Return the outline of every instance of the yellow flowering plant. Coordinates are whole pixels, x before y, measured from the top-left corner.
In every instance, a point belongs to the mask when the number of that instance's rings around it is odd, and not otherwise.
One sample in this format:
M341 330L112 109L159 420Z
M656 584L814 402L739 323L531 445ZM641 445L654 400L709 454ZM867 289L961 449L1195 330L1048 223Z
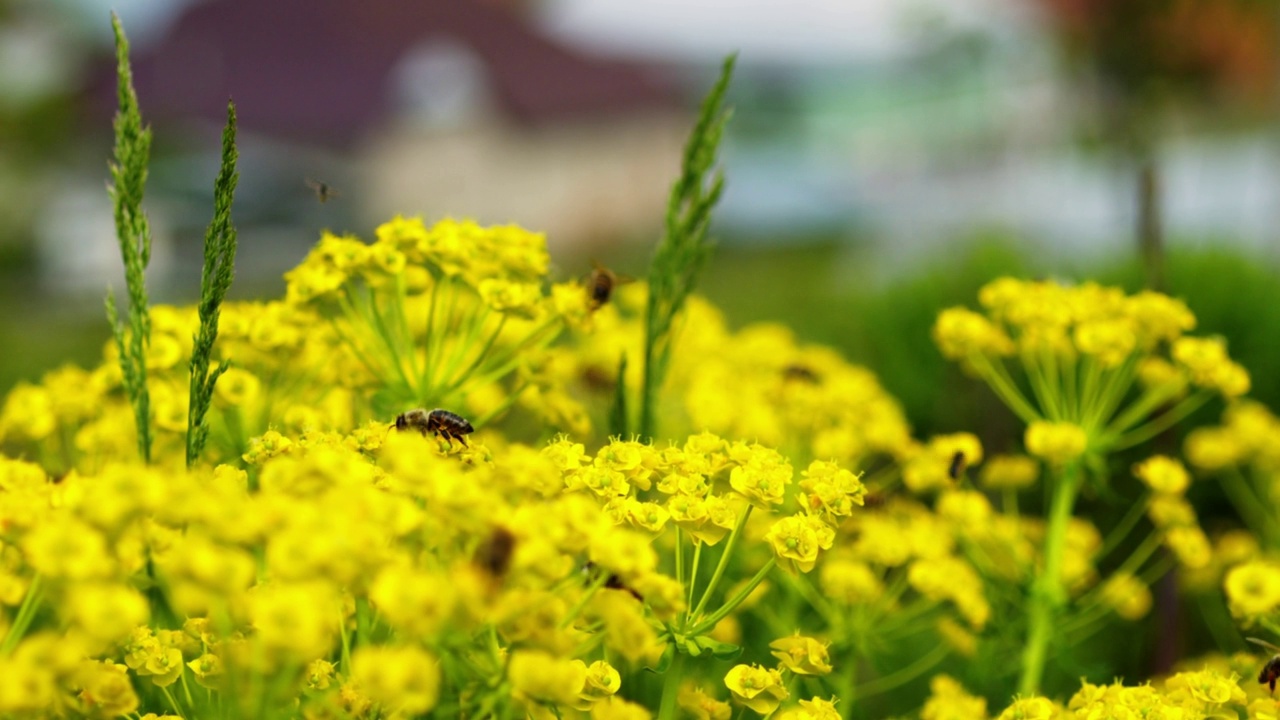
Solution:
M972 432L914 439L902 410L870 372L771 323L731 330L714 306L691 292L720 180L707 181L725 116L721 102L731 62L695 129L654 273L602 303L576 282L552 282L543 237L518 227L398 217L376 229L373 243L327 234L287 277L284 299L222 304L223 277L198 308L140 307L95 369L63 367L8 392L0 413L0 717L522 718L831 720L917 710L920 718L1275 718L1276 706L1259 687L1240 686L1256 657L1208 658L1143 684L1086 676L1070 698L1038 693L1052 639L1080 640L1151 613L1151 583L1176 564L1191 585L1221 586L1241 624L1280 632L1280 582L1268 509L1240 510L1256 535L1237 530L1208 538L1187 495L1193 476L1176 457L1149 454L1131 468L1145 495L1109 529L1072 512L1086 472L1101 480L1109 456L1176 422L1214 393L1236 399L1249 382L1216 341L1185 337L1195 318L1164 295L1001 279L981 291L986 314L945 310L934 332L941 349L980 375L1026 424L1023 455L989 455ZM1237 501L1270 499L1274 418L1261 406L1237 401L1220 427L1193 432L1184 454L1201 474L1249 468L1224 485ZM437 437L391 420L414 406L447 407L474 428ZM229 206L219 205L210 252L233 262ZM1020 507L1020 495L1046 476L1047 518ZM983 664L995 668L979 693L959 679ZM537 440L500 418L522 411ZM1127 542L1146 518L1147 538Z
M1029 625L1019 690L1028 695L1038 690L1047 650L1055 634L1055 617L1067 604L1068 590L1062 580L1070 518L1087 469L1099 482L1106 481L1108 455L1144 442L1178 422L1215 395L1231 400L1249 391L1249 374L1229 359L1221 339L1186 336L1196 319L1181 301L1148 290L1133 295L1091 283L1069 286L1053 281L1030 282L1005 277L985 285L978 294L984 313L956 307L941 312L934 327L934 337L942 353L978 377L1026 424L1025 449L1048 465L1050 506L1043 544L1043 565L1028 590ZM1168 542L1198 565L1196 546L1207 546L1198 527L1182 526L1165 530Z

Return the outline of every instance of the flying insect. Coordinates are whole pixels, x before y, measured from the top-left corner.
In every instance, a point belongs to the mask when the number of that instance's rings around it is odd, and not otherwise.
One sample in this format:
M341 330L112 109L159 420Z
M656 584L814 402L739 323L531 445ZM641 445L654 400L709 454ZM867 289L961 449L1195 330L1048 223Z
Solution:
M393 427L400 432L409 429L417 430L424 436L429 432L438 437L442 437L451 442L456 439L466 446L465 435L472 433L474 429L470 422L455 413L441 409L427 411L423 409L413 409L397 416Z

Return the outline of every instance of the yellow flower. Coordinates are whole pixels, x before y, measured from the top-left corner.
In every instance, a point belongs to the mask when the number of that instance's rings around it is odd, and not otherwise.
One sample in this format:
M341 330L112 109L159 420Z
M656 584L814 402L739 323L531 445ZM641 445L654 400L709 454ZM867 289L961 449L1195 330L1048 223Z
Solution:
M0 438L11 437L32 440L40 440L50 435L56 429L56 417L53 411L53 400L48 391L44 388L26 383L18 383L6 396L3 408L0 412Z
M1102 318L1084 322L1076 326L1074 333L1075 346L1082 354L1095 356L1103 368L1113 368L1121 364L1134 350L1138 343L1137 328L1131 319L1122 318Z
M761 666L738 664L726 674L724 682L736 703L747 707L763 716L772 713L789 695L779 670L766 669Z
M1020 489L1030 487L1039 478L1039 465L1035 459L1024 455L996 455L989 459L983 468L979 478L980 484L988 490Z
M621 687L621 677L616 669L606 661L594 661L586 670L586 678L584 687L578 698L586 704L579 704L579 709L584 709L599 701L615 695Z
M1166 530L1164 539L1166 544L1174 553L1180 564L1190 569L1201 569L1207 566L1212 560L1212 550L1209 540L1198 526L1191 526L1174 527Z
M829 700L824 700L820 698L815 698L810 700L801 700L798 707L789 708L776 716L777 720L840 720L840 713L835 707L835 699Z
M28 561L37 572L48 577L82 580L93 577L103 577L112 571L113 564L108 554L103 536L96 530L78 520L68 517L55 517L35 527L23 538L22 543Z
M1088 438L1083 428L1073 423L1061 422L1035 421L1027 428L1025 436L1025 445L1029 453L1055 464L1063 464L1080 456L1085 452L1088 442Z
M797 634L793 636L773 641L770 645L773 656L779 659L785 668L797 674L806 675L827 675L832 669L827 650L827 646L810 637L804 637Z
M149 619L149 607L147 601L136 589L121 585L92 583L80 585L71 595L67 610L77 626L92 638L111 644L127 637L135 627L144 623Z
M935 627L942 640L961 657L971 658L976 654L978 639L974 634L950 617L943 617L938 622Z
M1203 427L1194 430L1188 434L1184 444L1184 449L1187 460L1195 467L1208 471L1218 470L1235 465L1245 458L1247 449L1239 440L1235 432L1226 427Z
M1228 572L1224 581L1224 589L1232 615L1250 624L1254 621L1273 612L1280 604L1280 563L1264 560L1253 560L1237 566Z
M487 279L480 282L478 290L483 301L491 308L501 313L508 313L516 317L527 318L535 318L537 305L541 298L541 292L537 285L529 283L522 283L499 279Z
M591 720L649 720L653 717L648 709L642 705L615 697L611 697L592 705L591 710Z
M1102 589L1102 601L1113 609L1121 618L1132 621L1140 619L1148 613L1152 605L1152 596L1148 587L1137 578L1127 573L1117 573L1109 578Z
M416 638L432 637L451 616L456 597L454 587L446 576L417 569L391 566L379 573L369 590L369 599L391 626Z
M1248 374L1244 369L1230 360L1227 354L1225 341L1221 338L1203 338L1181 337L1172 344L1171 353L1174 360L1190 374L1192 382L1203 387L1216 390L1228 398L1238 397L1248 392L1250 385Z
M933 336L943 355L951 359L966 359L972 355L984 355L1001 356L1011 354L1014 348L1013 343L1001 328L982 315L964 308L949 308L940 313L933 328Z
M88 715L107 717L118 717L132 714L137 710L139 701L128 675L126 666L103 661L86 661L80 670L78 683L81 688L79 698Z
M793 572L797 571L807 573L815 566L820 550L830 549L834 539L835 531L817 517L806 515L793 515L774 522L764 539L769 543L782 566Z
M261 586L254 589L249 598L250 616L259 639L267 650L282 652L301 662L324 655L330 648L338 628L334 620L338 606L329 588L319 583L282 583L277 585Z
M960 683L947 675L939 674L930 679L930 696L920 711L920 720L986 720L987 716L986 700L968 694Z
M321 659L317 659L308 664L304 673L304 688L310 692L318 692L326 690L332 685L335 677L335 665L331 662Z
M1050 700L1040 697L1034 697L1016 700L998 716L996 720L1055 720L1062 715L1061 708Z
M206 653L187 663L187 667L191 669L197 683L204 687L211 689L221 689L221 680L225 672L223 662L219 656L210 653Z
M815 460L803 474L805 479L800 481L799 486L807 496L804 501L809 512L821 512L830 522L838 522L838 518L846 517L852 514L854 505L863 506L866 489L857 475L831 462Z
M714 545L724 538L737 522L738 515L724 498L717 496L709 496L705 499L683 494L670 496L667 503L667 509L673 522L690 534L699 542Z
M1169 494L1183 494L1190 483L1190 476L1180 462L1175 459L1162 455L1156 455L1134 466L1133 473L1155 492Z
M697 720L729 720L732 713L732 707L726 702L717 700L709 695L702 689L689 682L681 686L677 699L679 706Z
M819 586L824 596L843 604L851 605L871 602L883 594L884 586L878 575L865 563L847 557L833 558L824 562L820 569Z
M1243 704L1246 700L1245 692L1239 687L1235 674L1225 677L1209 669L1200 671L1179 673L1165 681L1165 685L1171 698L1175 700L1181 696L1188 696L1199 703L1204 710L1212 710L1213 706L1229 704Z
M768 510L772 506L781 504L784 498L785 489L791 480L793 472L792 467L778 456L776 452L757 447L753 449L747 463L733 468L730 474L730 484L734 490L758 507Z
M369 700L380 705L388 714L421 715L434 708L439 698L440 672L437 660L424 650L411 646L375 646L359 647L352 656L351 676Z
M261 382L253 373L233 365L220 376L215 387L215 398L221 407L240 407L252 402L258 397L261 387Z
M932 437L927 445L910 458L903 470L903 480L909 489L917 493L954 485L955 481L952 477L953 470L963 471L967 467L976 466L982 462L983 450L979 439L971 433L957 433Z
M588 673L585 664L580 660L567 660L538 650L517 650L510 657L508 673L515 694L520 700L572 706L583 692L586 685Z

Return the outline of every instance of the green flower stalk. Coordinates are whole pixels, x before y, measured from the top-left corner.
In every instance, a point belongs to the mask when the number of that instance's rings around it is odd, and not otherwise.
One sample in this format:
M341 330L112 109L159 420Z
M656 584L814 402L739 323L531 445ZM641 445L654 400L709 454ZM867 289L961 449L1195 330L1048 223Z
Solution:
M210 373L210 361L217 336L220 307L233 280L237 240L236 230L231 222L231 208L238 179L236 139L236 120L234 103L228 101L227 124L223 132L221 166L214 187L215 211L204 240L204 260L201 284L201 298L198 308L200 328L195 340L190 367L189 410L186 449L186 463L189 468L195 463L207 441L209 430L205 417L213 398L214 389L219 377L228 370L231 364L224 362Z
M477 428L526 397L553 424L584 433L585 411L572 401L547 366L551 361L548 349L566 326L586 324L590 314L586 289L575 283L544 286L549 265L544 236L512 226L483 227L468 221L443 220L428 228L420 219L398 218L377 228L377 240L370 245L351 237L326 235L300 266L286 274L288 302L296 308L314 311L325 325L335 351L320 372L358 380L367 390L375 416L393 416L413 407L442 407L465 414Z
M139 455L150 463L152 438L150 427L150 400L147 386L146 349L150 335L150 326L145 275L151 252L151 235L148 221L141 207L148 170L148 163L152 137L150 129L143 126L128 59L129 45L118 17L112 13L117 62L118 94L118 110L114 122L115 143L109 190L113 203L113 215L125 270L129 301L128 330L120 323L113 294L109 292L106 299L106 310L119 356L124 388L134 411Z
M701 112L685 148L680 176L673 185L668 204L663 237L656 250L649 271L649 291L646 315L643 374L640 409L639 434L647 439L655 436L657 394L665 377L671 354L672 327L686 300L695 287L698 275L710 256L712 246L707 237L712 212L722 193L724 182L722 171L711 171L717 160L716 154L731 112L724 107L724 100L737 56L731 55L724 60L719 78L703 102Z
M934 328L934 337L944 355L961 362L988 385L1027 426L1026 449L1053 467L1048 524L1042 548L1044 563L1031 585L1026 604L1030 625L1018 690L1026 697L1037 693L1058 614L1067 602L1061 574L1067 530L1084 469L1104 480L1108 454L1143 443L1188 415L1217 393L1230 400L1247 392L1250 380L1244 369L1230 360L1220 339L1187 337L1196 320L1182 302L1148 290L1129 297L1119 289L1087 284L1076 286L1002 278L987 284L978 295L986 314L955 307L941 313Z

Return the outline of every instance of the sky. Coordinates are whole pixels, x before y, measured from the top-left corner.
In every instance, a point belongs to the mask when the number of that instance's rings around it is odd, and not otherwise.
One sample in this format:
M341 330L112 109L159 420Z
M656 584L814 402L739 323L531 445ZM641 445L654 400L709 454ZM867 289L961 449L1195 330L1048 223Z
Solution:
M999 31L1022 21L1017 15L1019 4L1005 0L645 0L639 3L616 0L545 0L543 25L553 34L600 53L685 61L712 62L735 50L754 60L769 62L853 63L890 58L910 47L924 26L940 25L951 30L985 29Z

